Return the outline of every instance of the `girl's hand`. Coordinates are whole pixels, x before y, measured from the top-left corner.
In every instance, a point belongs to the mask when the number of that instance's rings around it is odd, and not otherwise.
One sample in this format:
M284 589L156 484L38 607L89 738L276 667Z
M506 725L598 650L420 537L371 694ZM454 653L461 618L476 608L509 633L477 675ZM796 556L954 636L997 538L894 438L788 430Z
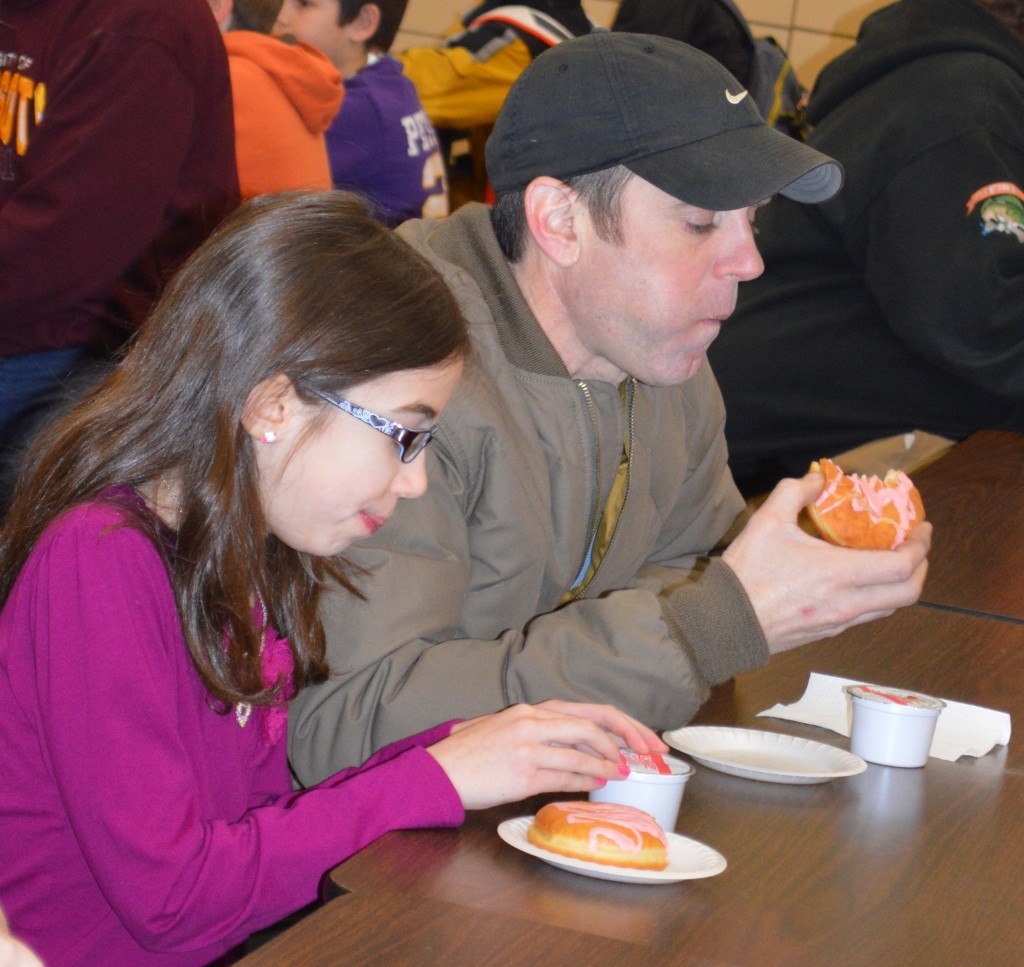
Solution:
M651 730L610 706L551 701L535 706L519 705L456 725L450 736L427 749L447 773L466 809L481 809L542 793L559 791L585 793L624 776L620 771L620 747L628 747L640 752L663 752L668 749Z

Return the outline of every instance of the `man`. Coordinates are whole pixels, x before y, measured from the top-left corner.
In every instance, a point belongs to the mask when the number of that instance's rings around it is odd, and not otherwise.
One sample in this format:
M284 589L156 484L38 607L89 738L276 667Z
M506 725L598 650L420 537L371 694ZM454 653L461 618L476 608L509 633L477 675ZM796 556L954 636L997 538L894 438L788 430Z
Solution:
M782 199L770 206L760 226L766 274L742 291L738 309L709 353L726 402L731 463L741 488L754 495L786 475L803 472L811 460L864 446L857 459L869 459L889 439L919 430L956 441L981 428L1024 429L1024 89L1024 0L902 0L865 19L856 45L823 70L807 108L813 130L808 143L842 161L848 180L841 196L813 209ZM914 461L920 448L914 447L898 459Z
M819 475L783 483L720 558L702 558L723 537L743 505L727 469L721 398L703 356L735 302L737 285L762 271L751 224L758 203L779 191L806 201L823 200L838 190L842 171L831 159L768 127L736 80L713 59L676 40L599 31L542 53L513 86L488 145L488 172L498 196L492 219L484 205L465 206L443 223L409 222L399 231L438 263L458 296L475 338L475 361L442 419L426 497L402 507L354 561L366 569L365 600L335 592L325 613L333 678L296 703L290 725L290 752L299 780L309 784L414 725L555 695L615 702L654 727L676 727L691 718L713 685L782 651L916 601L924 578L931 527L923 525L894 553L834 548L801 532L795 518L822 489Z

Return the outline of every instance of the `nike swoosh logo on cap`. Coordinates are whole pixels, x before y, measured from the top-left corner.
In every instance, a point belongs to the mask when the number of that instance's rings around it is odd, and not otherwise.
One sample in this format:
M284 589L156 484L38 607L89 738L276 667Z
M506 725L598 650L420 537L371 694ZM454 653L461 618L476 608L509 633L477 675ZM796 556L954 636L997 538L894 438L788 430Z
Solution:
M725 91L726 97L730 104L737 105L747 96L748 91L744 90L738 94L734 95L727 90Z

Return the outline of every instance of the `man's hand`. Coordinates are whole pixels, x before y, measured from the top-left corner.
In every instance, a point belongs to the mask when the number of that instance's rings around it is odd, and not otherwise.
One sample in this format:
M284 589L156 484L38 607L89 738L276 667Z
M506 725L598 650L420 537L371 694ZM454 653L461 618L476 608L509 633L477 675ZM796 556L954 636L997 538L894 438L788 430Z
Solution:
M851 627L889 614L918 600L925 580L932 529L927 521L916 526L897 550L885 551L839 548L807 534L796 524L800 511L814 501L822 490L822 476L815 472L797 480L782 480L723 555L723 560L735 572L750 599L763 630L770 652L776 653L826 637L833 636Z

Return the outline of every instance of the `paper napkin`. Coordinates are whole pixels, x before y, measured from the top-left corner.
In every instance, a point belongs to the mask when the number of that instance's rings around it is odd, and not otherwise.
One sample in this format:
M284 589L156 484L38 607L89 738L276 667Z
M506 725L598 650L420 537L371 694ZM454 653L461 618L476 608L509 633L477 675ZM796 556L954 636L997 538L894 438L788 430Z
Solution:
M1011 721L1008 713L944 699L946 706L939 717L929 756L955 762L961 755L982 756L989 752L995 744L1007 745L1011 732ZM847 685L862 684L886 687L856 679L848 679L811 672L805 693L799 701L790 705L776 705L759 713L759 716L779 718L827 728L846 737L850 731L850 700L842 688Z

